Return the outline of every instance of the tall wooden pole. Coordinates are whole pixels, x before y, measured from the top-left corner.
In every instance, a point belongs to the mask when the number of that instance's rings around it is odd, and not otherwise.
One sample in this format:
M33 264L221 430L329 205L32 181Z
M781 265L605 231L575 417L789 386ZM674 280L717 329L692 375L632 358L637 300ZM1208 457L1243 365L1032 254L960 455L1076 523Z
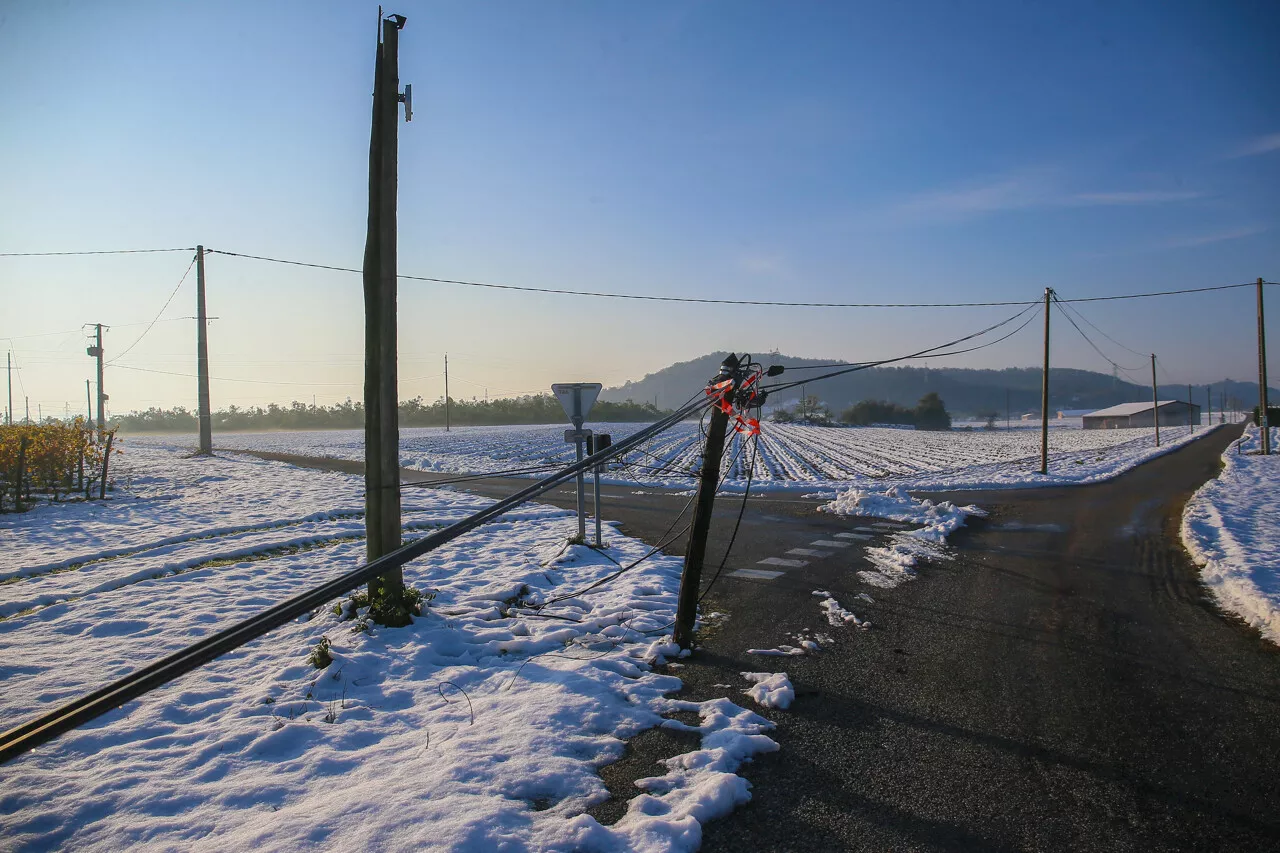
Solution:
M197 273L197 336L199 435L199 453L203 455L212 455L209 364L207 340L206 286L204 257L205 253L203 245L198 245L196 257Z
M99 322L96 326L96 338L97 397L97 427L100 433L105 429L105 402L107 398L104 389L104 361L102 336L103 326Z
M450 431L451 426L450 406L448 371L448 356L445 352L444 359L445 411L445 421L446 431ZM487 388L486 390L486 398L487 396Z
M1151 356L1152 380L1153 402L1153 421L1155 429L1155 446L1160 447L1158 399L1158 389L1156 377L1156 357L1154 353Z
M401 546L401 530L398 428L397 335L397 141L399 110L398 33L405 19L394 16L382 22L382 36L376 54L370 150L369 211L364 264L365 328L366 513L367 559L374 560ZM384 625L404 625L411 619L405 604L402 570L398 567L369 582L371 614Z
M6 412L7 420L8 424L12 426L13 416L12 374L12 360L10 351L7 355L8 400L8 404ZM90 410L90 417L93 415Z
M1041 450L1041 457L1040 474L1047 475L1048 451L1048 424L1050 352L1050 319L1052 288L1046 288L1044 295L1044 333L1041 407L1042 411Z
M1257 312L1258 334L1259 382L1259 417L1258 422L1261 434L1261 454L1270 456L1271 448L1269 431L1268 406L1268 401L1264 299L1264 281L1260 276L1257 280Z

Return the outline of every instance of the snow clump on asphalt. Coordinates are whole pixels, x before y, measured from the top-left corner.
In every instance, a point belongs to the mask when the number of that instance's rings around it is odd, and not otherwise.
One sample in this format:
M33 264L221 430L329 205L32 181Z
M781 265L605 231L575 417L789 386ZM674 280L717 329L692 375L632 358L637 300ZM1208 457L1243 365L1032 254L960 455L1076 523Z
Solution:
M888 545L867 548L864 553L875 569L857 572L860 579L877 587L892 588L914 577L914 567L920 559L948 559L945 547L947 537L964 524L967 515L986 516L986 512L975 506L958 507L948 501L936 503L931 500L913 498L904 489L895 486L882 492L853 488L844 491L833 501L822 506L820 510L843 516L878 517L921 526L915 529L892 533Z
M741 672L742 677L749 681L753 682L753 686L742 692L762 706L781 709L787 709L795 698L794 689L786 673L748 672Z
M853 613L841 607L836 599L826 590L814 590L813 595L822 599L819 603L819 607L823 610L830 624L835 627L841 627L845 625L851 625L861 628L866 629L871 627L871 623L860 619Z

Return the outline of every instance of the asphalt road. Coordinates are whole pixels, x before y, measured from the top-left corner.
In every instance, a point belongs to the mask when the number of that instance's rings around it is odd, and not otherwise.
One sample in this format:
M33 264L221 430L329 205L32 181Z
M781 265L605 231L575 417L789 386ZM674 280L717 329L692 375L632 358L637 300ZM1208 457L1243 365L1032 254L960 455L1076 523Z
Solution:
M872 521L819 514L816 501L752 497L732 556L703 609L728 614L701 633L699 652L676 670L685 683L681 697L698 700L728 695L743 703L741 671L786 670L798 694L788 711L757 710L775 722L780 751L757 759L740 771L754 786L752 802L705 826L703 850L1280 850L1280 653L1244 625L1214 609L1176 537L1182 506L1193 490L1216 472L1219 455L1238 430L1227 428L1103 485L962 495L991 513L953 536L955 559L922 566L917 579L888 591L858 582L864 540L847 538ZM635 779L663 771L654 762L697 745L657 729L635 738L623 760L601 772L617 799L592 811L605 823L621 815ZM621 519L624 532L655 543L688 497L607 486L605 517ZM770 648L816 631L835 638L819 655L783 658L746 655L747 648ZM811 594L829 589L841 604L874 624L870 630L829 626ZM719 500L708 559L717 565L740 502L732 496ZM479 494L507 494L521 482L487 481L474 487ZM769 579L729 575L741 570L782 572ZM570 506L573 495L558 490L546 500ZM804 562L803 566L759 565L762 558ZM795 547L829 556L786 554ZM666 550L682 553L683 537Z

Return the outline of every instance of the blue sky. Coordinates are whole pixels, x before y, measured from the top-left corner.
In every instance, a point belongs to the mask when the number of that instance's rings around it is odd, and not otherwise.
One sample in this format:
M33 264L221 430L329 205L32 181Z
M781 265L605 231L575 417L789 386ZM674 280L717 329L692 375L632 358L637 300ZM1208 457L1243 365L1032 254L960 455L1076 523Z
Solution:
M1034 299L1049 285L1063 298L1279 279L1280 61L1273 45L1280 14L1271 3L825 3L437 2L387 6L409 17L401 39L401 81L414 84L415 121L400 126L400 270L405 273L536 286L735 298L828 301L948 301ZM193 246L359 267L364 237L369 102L377 6L357 3L8 3L0 11L0 252ZM512 394L578 378L616 384L714 349L778 350L800 356L867 359L930 345L1001 319L1001 309L813 310L664 305L518 294L403 282L400 295L402 397L440 395L442 353L449 351L454 396ZM359 278L213 255L208 264L215 405L360 398L362 306ZM81 409L92 361L83 355L80 323L108 322L108 356L126 349L165 302L191 259L180 255L0 259L0 336L9 336L32 407ZM1249 378L1256 369L1252 292L1242 291L1080 307L1087 317L1135 350L1158 352L1170 382ZM107 373L113 410L194 403L193 380L133 369L194 372L193 321L162 321ZM1004 344L953 361L971 367L1037 364L1040 342L1033 328ZM1064 322L1056 323L1054 364L1111 370ZM164 317L193 314L194 280L188 277ZM1133 367L1141 360L1101 341L1116 360Z

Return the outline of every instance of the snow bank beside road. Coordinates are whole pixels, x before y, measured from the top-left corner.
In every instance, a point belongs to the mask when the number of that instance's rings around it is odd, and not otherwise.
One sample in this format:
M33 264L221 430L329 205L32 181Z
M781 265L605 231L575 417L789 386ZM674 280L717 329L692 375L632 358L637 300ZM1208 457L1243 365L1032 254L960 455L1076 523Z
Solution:
M914 567L920 559L948 559L945 547L946 538L965 523L965 518L970 515L984 516L986 512L975 506L958 507L948 501L937 503L930 500L913 498L902 488L894 487L882 492L854 488L841 493L835 500L822 506L819 510L845 516L877 517L920 526L916 529L894 532L887 545L867 548L864 554L876 569L857 572L861 580L876 586L886 588L894 587L914 576Z
M1271 642L1280 644L1280 490L1280 456L1247 455L1258 452L1261 434L1257 427L1250 425L1244 434L1240 455L1234 442L1223 455L1224 469L1218 478L1203 485L1186 505L1181 528L1183 542L1201 569L1202 578L1222 607L1235 613L1255 627ZM1271 429L1273 447L1280 441L1280 429Z
M406 583L437 595L425 614L403 629L380 628L326 606L7 764L0 780L0 847L20 849L257 849L693 850L701 841L701 825L750 798L749 784L734 771L754 754L777 749L766 719L725 699L692 703L666 697L681 681L654 671L654 663L679 653L666 633L674 617L682 560L658 554L604 586L545 608L560 618L538 618L536 605L587 587L649 551L644 543L613 533L608 557L566 542L576 523L563 511L535 503L404 566ZM239 459L184 460L179 453L153 449L133 456L156 478L158 493L105 504L58 507L43 516L74 532L78 512L86 534L71 553L96 554L118 537L136 552L0 586L13 601L35 599L23 589L37 588L58 602L0 621L0 719L17 724L363 562L365 544L345 510L360 506L361 479ZM668 760L663 773L643 781L620 822L604 827L584 811L610 796L597 770L623 755L625 739L655 725L698 732L700 748ZM254 514L312 508L321 515L298 532L231 533L216 509L221 496L230 515L252 495ZM3 543L52 563L64 557L38 511L11 519ZM489 500L421 488L405 504L423 524L446 523ZM333 661L318 671L307 660L324 638ZM694 711L697 726L666 718L674 711Z

